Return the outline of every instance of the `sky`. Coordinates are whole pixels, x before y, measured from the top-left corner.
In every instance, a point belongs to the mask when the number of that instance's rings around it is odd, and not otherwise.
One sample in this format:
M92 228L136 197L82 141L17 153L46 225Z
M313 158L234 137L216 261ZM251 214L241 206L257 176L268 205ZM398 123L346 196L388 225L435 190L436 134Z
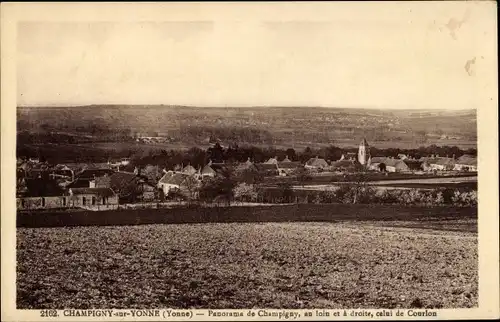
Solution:
M485 6L448 2L436 5L426 3L334 4L320 14L288 6L274 7L275 15L250 9L248 15L223 16L200 12L186 20L170 19L138 22L129 20L85 21L42 21L19 22L17 30L17 98L19 106L53 106L103 104L154 104L208 106L300 106L446 109L478 108L483 91L491 86L487 78L497 56L491 44L496 41L496 12Z

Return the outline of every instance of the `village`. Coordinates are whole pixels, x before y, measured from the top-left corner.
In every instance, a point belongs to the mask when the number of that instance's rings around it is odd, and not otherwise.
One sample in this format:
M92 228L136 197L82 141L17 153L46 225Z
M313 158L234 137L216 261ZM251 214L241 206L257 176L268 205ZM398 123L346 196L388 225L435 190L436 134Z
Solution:
M387 175L394 173L415 176L432 174L436 176L449 175L455 173L473 173L477 171L477 160L475 156L465 154L459 157L433 155L417 158L413 156L401 154L396 157L371 156L369 143L364 138L358 147L358 153L349 152L343 153L340 159L332 161L315 156L303 163L291 160L288 155L281 159L273 157L264 162L255 162L249 157L246 162L228 163L223 160L209 160L204 166L196 168L189 164L179 164L170 169L156 164L136 165L128 158L102 163L78 163L50 164L35 158L17 160L17 210L72 209L83 209L96 211L116 209L124 205L143 204L156 204L167 201L192 200L199 199L203 184L225 176L231 176L237 184L247 182L248 176L264 179L286 177L302 178L307 175L309 179L323 176L342 177L355 173L383 173ZM214 191L213 197L217 197L218 192ZM218 149L223 148L217 144Z

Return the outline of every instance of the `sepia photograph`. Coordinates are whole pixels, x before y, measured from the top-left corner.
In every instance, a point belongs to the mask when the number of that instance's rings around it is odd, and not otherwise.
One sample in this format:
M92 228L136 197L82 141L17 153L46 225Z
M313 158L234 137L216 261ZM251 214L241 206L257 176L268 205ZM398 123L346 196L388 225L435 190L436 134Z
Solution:
M498 218L498 208L479 214L478 207L488 196L478 198L478 171L497 178L498 164L485 168L480 160L491 160L486 149L479 149L479 113L498 103L490 70L496 70L495 23L496 5L450 2L435 4L428 2L293 4L237 3L223 4L162 4L165 18L144 19L141 11L132 19L24 19L15 23L15 106L11 122L16 170L5 167L2 150L2 170L15 176L15 248L15 310L62 310L64 317L107 316L106 309L134 309L133 317L147 316L152 309L258 310L258 318L277 317L263 309L290 310L369 309L406 310L410 317L435 317L438 309L476 309L480 307L478 223L481 216ZM67 6L65 12L78 12L78 7ZM291 313L283 319L302 318Z

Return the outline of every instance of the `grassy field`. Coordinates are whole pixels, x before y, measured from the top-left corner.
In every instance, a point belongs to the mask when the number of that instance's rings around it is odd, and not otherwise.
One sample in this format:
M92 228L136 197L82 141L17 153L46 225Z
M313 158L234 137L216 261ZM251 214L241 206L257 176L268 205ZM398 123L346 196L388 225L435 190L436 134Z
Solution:
M409 221L362 221L335 223L236 223L55 228L17 228L17 309L64 308L415 308L447 308L478 307L477 234L469 232L453 232L448 229L454 225L451 221L434 230L418 228Z

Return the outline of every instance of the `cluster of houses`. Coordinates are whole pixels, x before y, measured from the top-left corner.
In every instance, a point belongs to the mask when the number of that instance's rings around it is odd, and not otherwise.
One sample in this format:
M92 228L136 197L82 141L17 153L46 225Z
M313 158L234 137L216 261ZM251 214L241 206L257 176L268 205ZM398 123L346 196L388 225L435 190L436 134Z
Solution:
M197 189L205 178L213 178L228 168L227 164L208 162L205 166L196 168L191 165L180 165L169 171L154 164L139 168L133 166L127 158L116 162L98 163L70 163L53 165L34 159L29 160L18 160L17 169L17 209L80 208L94 210L116 209L121 203L150 202L159 200L175 191L193 198L197 197ZM410 172L414 173L430 171L477 171L477 160L475 156L465 155L458 158L433 155L417 159L403 154L396 157L371 157L367 141L363 140L359 147L358 153L345 153L339 160L331 161L315 156L304 163L290 160L287 155L282 161L275 157L261 163L252 162L250 158L245 162L230 165L236 175L248 171L258 173L263 176L294 176L299 170L313 173L339 173L343 174L361 170L387 172Z

